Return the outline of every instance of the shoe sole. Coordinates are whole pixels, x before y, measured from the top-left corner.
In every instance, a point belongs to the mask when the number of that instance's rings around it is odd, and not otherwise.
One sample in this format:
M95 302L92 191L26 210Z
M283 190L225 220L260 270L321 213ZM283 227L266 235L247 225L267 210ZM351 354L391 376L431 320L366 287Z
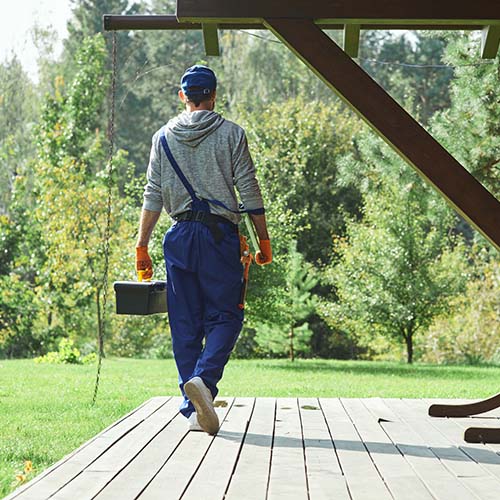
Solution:
M190 380L184 386L184 390L189 399L193 404L197 413L198 423L204 431L210 434L216 434L219 429L219 420L217 414L214 409L211 400L207 400L207 398L202 387L196 381Z

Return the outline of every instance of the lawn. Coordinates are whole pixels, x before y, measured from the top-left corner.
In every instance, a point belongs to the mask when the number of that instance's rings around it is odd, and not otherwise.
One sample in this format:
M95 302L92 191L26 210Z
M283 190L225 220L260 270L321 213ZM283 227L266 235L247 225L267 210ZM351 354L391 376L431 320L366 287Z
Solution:
M21 473L26 460L32 461L34 469L27 477L32 477L77 447L114 421L152 396L177 394L177 376L173 361L120 359L111 359L104 362L99 397L96 405L91 407L95 370L95 366L55 365L39 365L30 360L0 361L0 497L6 495L17 485L16 474ZM395 363L313 360L299 360L292 363L286 360L232 360L227 367L224 380L220 385L220 396L333 397L409 397L476 398L488 396L500 390L500 367L478 367L415 365L411 366Z

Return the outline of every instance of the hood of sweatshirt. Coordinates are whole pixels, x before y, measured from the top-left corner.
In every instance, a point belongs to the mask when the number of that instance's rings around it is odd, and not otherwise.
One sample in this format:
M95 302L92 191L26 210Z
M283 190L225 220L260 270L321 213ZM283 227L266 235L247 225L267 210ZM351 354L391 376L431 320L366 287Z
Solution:
M213 111L202 110L191 112L185 111L173 119L168 122L167 126L169 130L179 142L188 145L192 147L196 147L220 127L225 120L217 113Z

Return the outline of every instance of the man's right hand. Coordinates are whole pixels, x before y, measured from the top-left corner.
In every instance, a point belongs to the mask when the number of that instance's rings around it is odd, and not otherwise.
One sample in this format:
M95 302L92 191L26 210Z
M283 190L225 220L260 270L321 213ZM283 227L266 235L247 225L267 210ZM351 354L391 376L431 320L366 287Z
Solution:
M259 244L260 250L256 253L255 258L255 262L259 265L263 266L272 263L272 253L271 244L269 239L260 239Z
M150 280L153 275L152 261L148 253L148 246L140 246L136 248L136 269L139 281L146 280Z

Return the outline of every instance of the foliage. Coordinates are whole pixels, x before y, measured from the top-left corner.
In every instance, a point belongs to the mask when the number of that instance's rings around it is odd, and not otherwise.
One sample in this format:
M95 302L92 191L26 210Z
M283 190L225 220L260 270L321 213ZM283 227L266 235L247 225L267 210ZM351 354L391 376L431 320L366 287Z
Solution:
M324 263L329 261L332 234L342 233L346 215L358 214L361 201L356 188L349 186L337 186L337 165L341 157L353 150L353 136L360 130L360 122L338 102L327 107L319 102L309 102L297 97L284 103L270 105L264 112L251 114L240 111L241 122L248 132L251 150L258 170L258 177L263 188L267 215L272 229L273 243L279 252L287 251L291 240L298 239L298 250L303 253L308 261Z
M11 268L11 264L14 256L15 249L17 248L20 235L11 218L5 215L0 215L0 236L1 234L0 243L0 275L5 275L9 273Z
M113 183L112 229L109 279L135 279L133 249L151 134L181 109L176 95L182 70L198 61L210 64L219 75L218 111L246 127L265 199L275 258L272 267L252 266L245 326L235 351L244 357L272 355L271 339L280 339L284 355L289 325L283 314L290 302L289 270L296 239L297 250L320 278L329 265L328 277L310 291L321 298L328 323L315 311L297 323L306 334L299 351L302 355L353 357L400 356L402 351L392 335L382 336L380 326L366 328L364 315L349 318L352 328L331 315L338 308L333 267L357 245L360 260L389 280L405 268L404 258L411 250L411 233L418 244L414 255L425 260L428 275L444 284L454 268L459 275L466 268L463 245L455 242L454 233L464 233L468 245L473 231L418 182L416 175L340 105L331 90L270 34L259 32L226 31L220 34L222 58L206 58L200 30L160 32L153 31L118 32L118 68L116 136L119 147L114 165L115 175L111 179L106 163L107 96L111 63L112 34L100 35L103 12L127 14L174 12L175 1L74 0L64 53L56 58L53 53L54 35L50 30L36 29L35 36L40 62L40 84L31 83L16 58L0 64L0 353L2 357L31 356L53 350L61 338L71 338L85 353L95 349L96 318L106 316L106 351L126 356L171 357L171 346L165 317L134 318L112 315L112 296L108 297L107 311L103 311L103 242L108 184ZM420 122L427 124L452 153L495 194L499 195L499 59L489 62L477 59L479 39L473 34L418 34L411 37L365 30L361 40L360 64ZM454 298L431 326L431 335L438 321L458 333L459 311L467 316L472 310L471 290L463 297ZM157 279L163 277L161 238L171 222L163 217L150 244ZM489 304L489 283L475 254L469 261L477 296ZM381 285L381 302L389 295L402 301L417 290L409 275L398 282L409 290L390 295ZM428 322L422 322L415 339L425 341ZM413 224L405 222L409 210L418 210ZM432 356L420 342L415 355ZM493 359L485 339L484 358ZM332 239L338 242L339 253L332 252ZM449 260L450 273L440 273ZM269 343L262 342L267 327ZM483 316L478 322L490 329ZM340 32L327 32L335 40ZM363 250L362 231L368 242ZM404 316L410 305L396 314ZM381 222L375 211L379 203ZM452 342L444 333L442 342ZM457 69L441 67L444 62Z
M52 351L42 356L34 358L34 363L63 364L91 364L95 362L97 358L96 354L92 353L82 356L79 350L74 345L74 341L64 338L60 340L58 347L58 351Z
M243 107L253 113L263 112L270 106L301 98L307 102L315 101L323 103L325 107L336 104L336 99L329 88L304 65L299 62L294 54L272 35L265 32L232 31L226 31L220 36L221 56L210 61L220 78L220 93L224 98L228 111L232 112Z
M488 260L482 264L482 269L478 276L468 282L466 293L454 299L451 309L445 314L436 318L421 341L421 348L424 353L422 359L427 362L471 364L500 362L500 261L494 255L493 260Z
M205 57L201 32L197 30L175 30L171 31L116 31L118 50L117 54L118 72L118 81L116 99L116 134L117 144L128 152L128 158L135 165L138 176L142 174L147 164L152 135L178 111L179 105L177 94L181 74L184 69ZM102 16L104 12L127 15L168 12L175 12L175 0L159 0L128 2L124 0L75 0L73 16L68 26L69 36L65 42L65 78L72 80L77 70L73 62L83 40L102 32ZM112 34L106 33L106 51L111 54L112 46ZM101 113L100 122L102 128L106 122L106 116ZM121 170L118 182L126 172ZM108 60L107 71L111 67Z
M163 315L156 315L152 317L115 316L112 323L113 331L113 337L109 339L108 350L114 354L124 357L140 357L154 359L167 359L172 357L172 347L166 317Z
M500 55L492 61L480 60L480 38L474 35L456 34L449 36L450 40L446 50L445 61L459 66L456 70L456 77L451 88L451 107L437 114L432 122L432 127L437 137L462 164L496 196L500 195Z
M99 114L103 101L108 80L104 69L106 54L102 38L98 36L84 41L76 59L78 71L67 92L61 79L54 96L47 96L40 121L38 139L39 160L35 166L38 202L34 213L37 221L44 229L44 251L47 257L40 273L40 280L43 292L50 300L50 324L62 325L67 335L78 335L83 324L87 326L86 335L94 336L95 328L87 311L93 310L99 326L102 315L103 280L106 248L105 228L106 224L108 183L112 181L106 163L102 135L97 127ZM132 233L128 221L117 217L122 205L114 188L112 193L115 201L111 224L110 257L111 274L117 274L115 268L120 264L122 248L119 243L122 236ZM125 160L119 152L115 157L116 165Z
M12 273L0 276L0 288L2 292L0 295L0 358L6 357L10 358L24 356L32 354L40 349L43 341L39 336L33 334L34 320L39 310L40 306L33 288L23 281L16 275Z
M25 162L33 156L34 146L32 138L33 125L36 118L38 105L34 86L29 80L18 59L15 57L0 64L0 214L6 214L9 210L14 180L16 176L25 174L29 171Z
M309 341L312 333L307 322L304 322L309 315L315 311L317 300L312 291L318 282L313 266L305 261L303 256L297 250L297 244L294 240L290 246L285 274L286 276L285 289L276 308L277 313L272 322L264 323L257 327L256 342L263 350L279 354L288 353L290 361L294 361L297 352L307 352L309 348Z
M446 109L450 104L449 88L454 76L453 67L446 67L443 63L443 58L446 46L446 41L442 34L434 32L430 33L412 33L411 37L407 34L401 35L386 31L365 31L362 36L360 55L361 66L411 114L423 123L427 124L436 111Z
M405 186L387 183L376 194L366 195L363 221L349 223L346 238L337 238L335 249L339 256L338 263L329 270L328 279L335 285L339 303L324 304L323 311L330 322L348 331L363 343L369 343L380 336L405 341L408 363L413 362L413 340L416 333L425 330L434 318L447 308L449 299L462 290L467 276L465 249L460 242L448 241L442 227L435 226L427 215L429 198L418 179Z
M261 333L261 341L255 345L255 331L263 331L263 324L276 336L288 335L290 331L286 325L286 333L277 332L289 322L279 319L289 303L288 277L290 256L294 252L293 241L297 239L298 251L304 255L305 261L312 261L319 267L325 261L329 261L332 232L343 232L345 213L352 214L358 211L360 199L356 189L350 186L337 188L335 182L337 171L337 160L350 149L352 136L359 127L359 122L346 112L339 103L328 107L316 102L305 102L302 97L279 104L272 104L263 112L248 112L240 109L238 121L246 128L266 207L266 215L273 244L274 261L272 265L263 269L253 266L251 271L246 314L246 326L236 350L245 343L246 357L251 346L255 347L255 354L262 355L272 352L277 348L266 347Z

